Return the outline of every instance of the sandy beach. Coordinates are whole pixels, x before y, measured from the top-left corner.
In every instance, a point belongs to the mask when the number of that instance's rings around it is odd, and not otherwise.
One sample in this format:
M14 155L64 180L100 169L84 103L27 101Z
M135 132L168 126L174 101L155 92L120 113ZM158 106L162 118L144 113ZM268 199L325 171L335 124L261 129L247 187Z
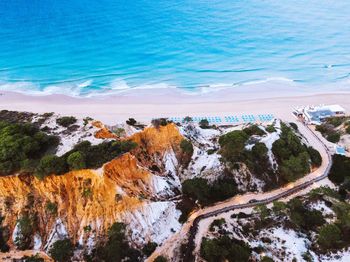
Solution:
M209 116L217 116L249 114L272 114L277 117L287 120L292 118L291 112L294 107L307 105L330 104L341 104L349 113L350 109L350 92L339 90L335 92L324 90L318 92L296 86L291 86L284 88L277 86L264 87L260 86L254 87L243 86L235 88L219 90L209 93L197 94L183 93L176 89L151 89L135 90L118 94L98 96L87 98L79 98L60 95L34 96L5 91L1 91L0 102L0 109L35 112L35 113L54 112L64 115L72 115L78 117L84 117L89 116L109 124L114 124L132 117L138 120L147 121L159 117Z

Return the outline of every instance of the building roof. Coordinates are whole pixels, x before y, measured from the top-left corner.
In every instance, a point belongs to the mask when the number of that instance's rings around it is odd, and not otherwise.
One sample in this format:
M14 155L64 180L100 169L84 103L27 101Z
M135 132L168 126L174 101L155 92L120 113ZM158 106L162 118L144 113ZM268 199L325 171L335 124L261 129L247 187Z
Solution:
M336 105L331 105L323 106L324 109L327 109L333 112L345 112L345 109L339 105L335 104Z

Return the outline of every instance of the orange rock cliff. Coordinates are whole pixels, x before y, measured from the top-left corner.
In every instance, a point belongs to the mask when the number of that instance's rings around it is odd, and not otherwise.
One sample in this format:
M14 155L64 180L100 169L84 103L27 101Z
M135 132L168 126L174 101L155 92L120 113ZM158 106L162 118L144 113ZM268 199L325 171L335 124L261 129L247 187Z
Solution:
M96 239L105 235L107 230L115 221L122 221L124 214L131 213L157 197L152 181L153 174L149 167L158 165L158 175L163 175L164 165L161 160L167 152L171 151L176 155L180 149L180 143L183 138L175 124L168 124L167 126L149 127L127 138L137 143L138 147L131 152L120 156L107 163L101 168L97 170L85 170L73 171L60 176L52 175L40 180L31 175L0 177L0 203L1 213L4 219L2 224L9 229L12 236L18 220L24 212L36 215L36 234L41 240L40 250L46 249L52 240L59 225L65 228L66 233L75 243L79 242L83 247L87 242L88 238L93 234ZM116 138L101 124L96 127L101 128L97 136L101 138ZM48 209L48 203L54 203L58 210L53 212ZM11 236L8 243L12 250L15 246ZM92 230L85 230L88 226ZM35 242L33 238L33 247Z

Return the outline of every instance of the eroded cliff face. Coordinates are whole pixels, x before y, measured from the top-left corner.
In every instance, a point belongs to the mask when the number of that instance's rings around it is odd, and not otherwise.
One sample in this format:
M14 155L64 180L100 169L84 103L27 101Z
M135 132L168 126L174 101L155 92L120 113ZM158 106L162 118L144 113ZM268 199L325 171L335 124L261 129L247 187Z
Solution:
M43 181L31 175L0 177L0 203L1 213L4 218L3 225L8 228L11 236L8 243L12 249L15 248L14 241L18 232L18 219L25 213L35 217L34 231L31 241L31 248L46 250L55 240L65 237L70 237L74 243L78 243L82 246L89 247L93 246L97 239L105 235L108 229L114 222L126 220L141 230L135 236L140 242L144 236L150 236L150 232L142 231L144 226L153 223L157 218L155 214L148 214L158 205L157 198L162 197L173 196L173 184L167 180L167 174L155 173L148 169L155 163L161 167L165 166L161 159L169 152L176 153L179 149L179 144L183 138L174 123L160 128L148 127L128 138L138 143L139 147L132 152L116 158L97 170L86 170L73 171L60 176L48 176ZM165 219L164 214L168 212L174 218L175 207L173 203L162 202L161 206L163 210L161 216ZM168 237L163 232L164 238Z
M99 130L96 131L94 135L96 137L94 138L103 139L114 139L118 138L118 136L110 131L102 122L98 121L94 121L92 122L92 126L93 126L99 129Z
M139 162L146 166L154 172L160 175L168 175L175 176L176 170L175 170L178 163L179 156L180 152L180 144L184 137L180 133L176 125L172 123L165 126L153 127L147 127L141 132L136 133L129 138L135 142L139 145L133 152L137 157Z

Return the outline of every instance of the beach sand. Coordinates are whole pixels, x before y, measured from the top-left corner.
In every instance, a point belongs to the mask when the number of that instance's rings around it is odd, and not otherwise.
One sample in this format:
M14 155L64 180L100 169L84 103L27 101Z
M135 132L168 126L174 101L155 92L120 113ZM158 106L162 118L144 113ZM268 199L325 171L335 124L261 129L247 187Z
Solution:
M36 113L53 112L65 115L72 115L78 117L84 117L89 116L111 125L123 121L131 117L141 121L148 121L153 118L164 117L207 116L217 116L251 114L272 114L276 117L286 120L293 120L292 111L293 107L299 106L325 104L340 104L350 113L350 92L339 90L335 92L325 90L316 92L304 88L290 86L284 89L279 86L265 87L247 87L241 87L219 90L213 92L198 94L185 93L175 89L164 89L134 90L130 92L122 92L117 95L104 95L87 98L77 98L61 95L33 96L6 91L2 91L0 97L0 109L35 112Z

